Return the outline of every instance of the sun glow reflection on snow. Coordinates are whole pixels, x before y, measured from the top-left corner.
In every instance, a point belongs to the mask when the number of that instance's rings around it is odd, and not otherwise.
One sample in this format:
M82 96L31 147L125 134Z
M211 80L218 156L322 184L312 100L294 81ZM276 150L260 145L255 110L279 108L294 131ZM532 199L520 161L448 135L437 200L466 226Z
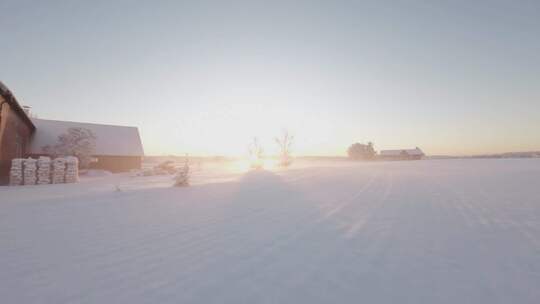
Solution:
M254 160L250 158L243 158L245 159L240 159L232 161L227 165L227 170L233 173L238 173L247 172L251 170L268 170L273 171L278 168L278 164L277 160L273 159L264 158L262 159Z

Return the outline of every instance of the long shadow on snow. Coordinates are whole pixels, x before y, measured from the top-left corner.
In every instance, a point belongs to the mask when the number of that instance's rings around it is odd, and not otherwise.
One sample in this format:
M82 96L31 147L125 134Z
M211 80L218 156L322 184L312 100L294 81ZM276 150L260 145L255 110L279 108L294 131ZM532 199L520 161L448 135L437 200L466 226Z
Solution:
M218 258L204 262L206 272L196 279L204 288L193 293L190 300L197 302L255 302L262 297L266 298L270 297L275 302L299 303L306 299L310 303L315 302L325 293L315 288L320 280L333 280L353 265L356 260L353 253L347 251L346 240L340 237L341 233L331 221L321 221L321 214L316 204L304 194L285 182L276 174L266 171L252 171L243 176L238 183L238 188L227 200L220 216L220 222L214 223L221 228L215 248L220 252ZM293 287L300 284L312 292L309 296ZM346 292L354 292L355 287L349 285ZM212 295L208 294L205 290L213 290ZM327 262L334 266L326 267ZM342 264L341 260L348 261Z
M236 184L233 192L217 199L222 201L219 205L219 215L216 224L223 229L222 237L232 244L241 241L245 246L243 247L247 257L255 257L264 258L264 253L279 250L284 250L293 239L300 239L304 234L308 233L316 226L320 226L320 213L318 208L302 193L283 181L281 177L269 171L259 170L246 173Z

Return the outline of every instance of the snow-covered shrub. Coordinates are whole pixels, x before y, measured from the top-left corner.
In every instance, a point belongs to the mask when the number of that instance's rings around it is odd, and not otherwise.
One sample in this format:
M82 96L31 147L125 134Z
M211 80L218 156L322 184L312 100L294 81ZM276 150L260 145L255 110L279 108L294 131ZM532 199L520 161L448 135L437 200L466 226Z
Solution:
M183 167L178 169L174 177L174 186L178 187L182 187L189 186L190 178L190 167L189 160L186 156L186 159Z

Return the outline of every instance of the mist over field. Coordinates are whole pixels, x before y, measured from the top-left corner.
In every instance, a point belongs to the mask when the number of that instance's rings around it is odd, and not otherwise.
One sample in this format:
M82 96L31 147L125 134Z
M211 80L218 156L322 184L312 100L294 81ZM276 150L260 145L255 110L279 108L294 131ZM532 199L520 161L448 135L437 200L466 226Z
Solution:
M204 165L193 171L193 186L185 188L171 188L170 176L131 177L127 174L86 177L76 184L26 188L0 187L0 230L3 236L0 240L0 294L8 303L70 302L99 303L106 302L129 303L355 303L362 301L373 303L537 303L540 297L540 209L537 182L540 178L540 159L507 159L501 160L439 160L408 162L302 162L286 170L256 170L247 172L232 164Z

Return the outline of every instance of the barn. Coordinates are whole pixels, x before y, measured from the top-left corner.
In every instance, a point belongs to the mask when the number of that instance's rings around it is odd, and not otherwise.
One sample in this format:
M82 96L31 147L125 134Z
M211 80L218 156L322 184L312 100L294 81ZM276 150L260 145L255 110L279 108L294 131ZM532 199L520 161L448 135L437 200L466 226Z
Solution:
M144 153L143 148L137 127L111 125L65 121L38 119L31 119L36 129L31 141L28 153L31 157L37 157L42 155L46 155L45 146L54 146L58 141L58 137L72 128L80 128L90 130L96 138L92 162L89 168L98 169L102 169L113 172L124 172L133 169L140 169Z
M0 81L0 185L8 183L11 160L15 158L37 157L48 154L42 149L46 146L54 146L57 142L59 136L65 133L71 128L83 128L91 131L96 136L96 143L91 168L102 169L114 172L122 172L140 168L144 154L143 148L137 127L121 126L53 120L30 118L28 107L22 107L13 94L4 84Z
M36 128L15 97L7 87L0 81L0 184L7 184L11 160L14 158L25 157L32 135Z
M420 148L416 147L415 149L411 149L391 150L381 150L379 156L381 159L386 160L418 160L425 156L423 152Z

